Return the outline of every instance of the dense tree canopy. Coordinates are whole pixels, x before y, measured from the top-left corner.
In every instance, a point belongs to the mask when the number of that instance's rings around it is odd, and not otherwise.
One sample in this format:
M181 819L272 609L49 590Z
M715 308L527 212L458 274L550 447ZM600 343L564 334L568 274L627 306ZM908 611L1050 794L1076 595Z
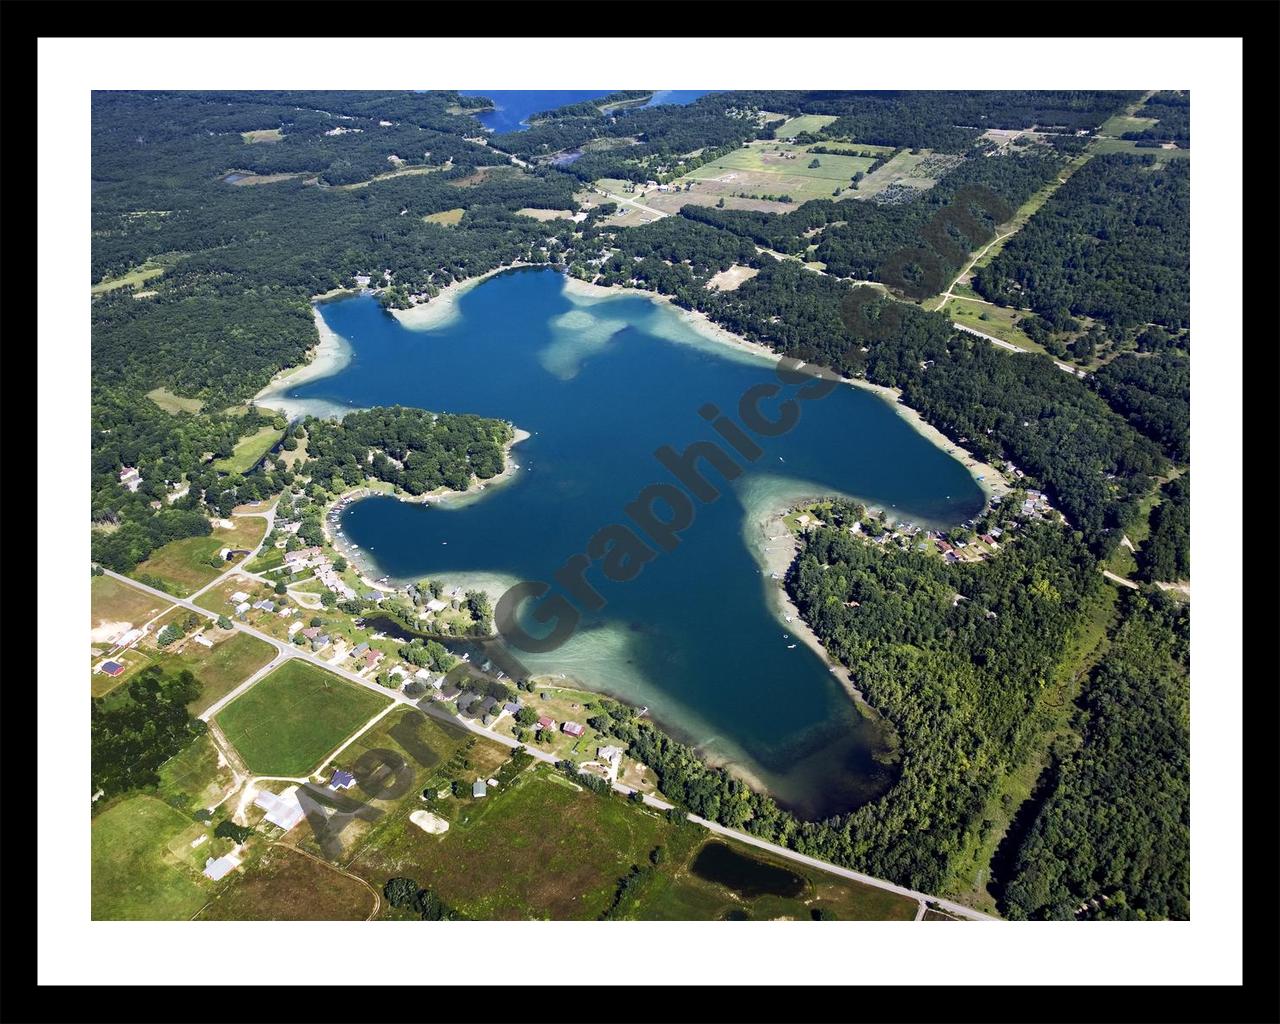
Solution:
M1015 919L1132 918L1190 918L1189 745L1189 611L1160 594L1127 594L1124 617L1107 653L1090 678L1082 700L1085 719L1083 745L1055 767L1052 788L1016 856L1015 872L1002 894L1007 914Z

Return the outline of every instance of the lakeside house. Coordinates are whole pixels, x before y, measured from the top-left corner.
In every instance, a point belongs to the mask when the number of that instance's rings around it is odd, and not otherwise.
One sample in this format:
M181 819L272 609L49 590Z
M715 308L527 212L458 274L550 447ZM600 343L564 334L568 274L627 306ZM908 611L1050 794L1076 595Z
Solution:
M564 723L562 727L562 732L575 737L581 737L585 732L585 728L581 724L570 721Z
M360 659L363 660L365 669L370 669L375 667L385 656L382 652L370 648L363 652Z
M554 730L556 727L556 721L548 716L541 716L538 720L538 725L539 729L545 729Z

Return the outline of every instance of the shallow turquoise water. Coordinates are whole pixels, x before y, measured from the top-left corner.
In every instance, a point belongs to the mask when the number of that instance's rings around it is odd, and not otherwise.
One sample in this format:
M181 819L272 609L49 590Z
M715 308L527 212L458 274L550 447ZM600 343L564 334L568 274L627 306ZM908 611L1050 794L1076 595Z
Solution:
M698 412L708 403L733 414L748 387L776 380L773 363L703 338L667 303L636 294L586 298L566 292L564 278L548 269L499 274L461 296L454 317L430 330L408 330L366 296L323 305L323 319L351 345L351 360L335 375L291 390L314 410L400 404L505 418L534 435L512 451L520 470L472 500L428 507L379 497L352 504L341 526L382 573L404 582L435 574L451 582L553 580L553 573L607 523L631 523L623 509L649 484L675 482L654 451L719 437ZM649 707L658 721L714 758L736 763L799 814L819 818L875 797L892 781L872 756L882 740L877 726L860 717L823 660L793 637L771 609L778 585L763 572L756 553L768 541L767 512L803 496L842 493L885 508L900 519L933 526L962 522L982 508L983 495L965 467L917 433L878 395L842 385L826 397L801 403L799 424L780 438L756 438L763 453L730 483L708 468L704 476L722 493L718 500L699 504L675 551L659 553L631 582L610 582L596 565L585 574L607 603L584 616L572 640L553 653L517 655L534 672L564 672L594 688ZM794 386L760 408L771 417Z

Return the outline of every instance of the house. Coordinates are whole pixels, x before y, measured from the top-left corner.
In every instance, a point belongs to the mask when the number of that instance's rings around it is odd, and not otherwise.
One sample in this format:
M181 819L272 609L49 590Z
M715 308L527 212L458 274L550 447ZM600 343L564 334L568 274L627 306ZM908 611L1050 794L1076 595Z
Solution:
M122 467L119 477L120 483L132 492L136 492L141 484L142 480L137 469L133 467Z
M324 648L330 641L330 637L326 634L322 633L311 641L311 648L313 652L317 652Z
M553 730L556 728L556 724L555 720L547 716L541 716L538 721L538 725L540 729L548 729Z
M219 880L240 864L239 859L233 855L229 854L217 859L207 858L203 874L213 880Z
M146 634L146 628L140 628L136 629L130 629L117 638L115 642L117 649L129 647Z
M275 611L276 607L274 601L266 600L261 602L260 606L263 611L270 613Z
M385 595L378 591L371 590L364 592L361 596L362 600L374 603L379 603L385 599Z
M365 668L374 668L384 657L382 652L372 649L368 649L363 653L362 658L364 662Z
M513 715L517 713L520 709L519 704L508 702L503 705L503 711Z
M287 831L293 828L305 815L296 793L298 787L294 785L277 795L265 790L260 791L254 801L255 805L267 811L264 820Z
M250 610L251 606L246 600L237 605L235 609L236 614L242 615Z
M287 634L291 639L298 630L303 629L302 622L299 620L290 624Z
M369 648L369 644L366 642L362 642L355 646L351 652L353 657L358 657L366 652Z
M329 788L336 791L348 789L355 784L355 778L353 774L347 771L335 768L333 771L329 785Z
M615 758L620 759L623 755L623 749L616 746L610 745L597 748L597 756L606 761L613 761Z
M487 792L485 780L477 779L473 786L472 792L473 798L483 798Z
M103 663L100 667L100 671L110 676L114 677L120 675L125 669L125 664L110 660Z
M581 724L574 722L565 722L562 726L562 731L566 734L577 737L582 736L585 732L585 728Z
M426 602L425 607L427 611L435 613L443 610L449 606L446 602L437 598L434 598Z
M249 596L248 594L242 591L237 591L229 597L229 603L236 604L242 603L248 600Z
M995 545L996 543L995 539L991 534L987 533L988 534L982 534L980 538L983 542L989 545Z
M206 637L202 632L193 636L192 638L194 642L198 643L207 648L212 648L214 645L212 641Z
M488 696L481 702L481 713L488 714L498 702L494 697Z
M322 631L321 627L317 626L303 628L302 633L303 637L312 641L321 635Z

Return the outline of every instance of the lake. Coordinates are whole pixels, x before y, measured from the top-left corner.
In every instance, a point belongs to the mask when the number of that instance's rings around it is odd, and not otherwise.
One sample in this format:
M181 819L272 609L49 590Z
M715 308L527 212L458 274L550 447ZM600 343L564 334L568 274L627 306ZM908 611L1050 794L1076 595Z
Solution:
M498 133L525 130L528 126L523 122L533 114L607 95L617 90L605 89L601 90L537 90L489 91L482 94L494 101L496 109L475 115L482 124ZM654 106L672 104L685 104L708 94L709 90L665 90L655 92L653 98L643 106Z
M459 296L452 312L429 330L406 328L366 295L321 305L321 317L350 346L349 359L334 375L295 386L285 397L321 414L392 403L504 418L532 435L511 452L519 467L508 480L468 497L428 505L381 497L351 503L340 524L372 572L405 583L433 576L452 584L487 586L495 595L517 580L547 580L605 524L627 521L623 508L648 484L674 482L653 452L718 437L698 412L709 402L732 413L746 388L775 379L772 361L708 337L671 304L642 294L582 295L551 268L498 274ZM702 505L674 551L662 553L629 582L609 582L595 567L586 575L608 603L586 615L570 641L552 653L517 655L532 672L565 674L586 686L649 708L656 721L715 761L732 764L799 815L820 819L882 794L894 776L880 761L885 733L873 717L863 717L823 659L796 639L776 611L779 585L763 569L763 549L782 533L771 521L774 512L803 497L840 493L886 509L896 518L936 528L964 521L981 510L985 499L969 470L914 430L880 395L843 384L827 397L805 403L797 426L782 437L758 439L765 453L727 486L713 469L705 474L723 494Z

